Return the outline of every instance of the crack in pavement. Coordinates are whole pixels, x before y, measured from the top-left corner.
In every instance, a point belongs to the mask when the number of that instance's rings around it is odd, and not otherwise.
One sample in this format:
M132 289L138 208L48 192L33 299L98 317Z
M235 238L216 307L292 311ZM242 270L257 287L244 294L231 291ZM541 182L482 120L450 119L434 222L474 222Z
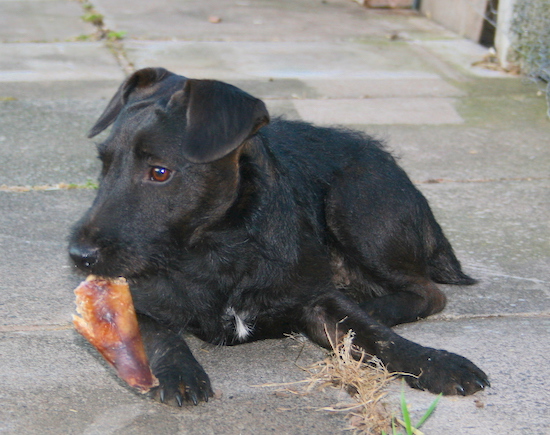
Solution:
M18 185L0 185L0 192L21 193L35 191L56 191L63 190L86 189L94 190L98 188L97 183L89 182L84 184L64 183L26 186ZM503 178L473 179L442 179L444 178L421 180L413 180L414 184L431 184L454 183L491 183L511 181L537 181L550 180L550 177L501 177Z

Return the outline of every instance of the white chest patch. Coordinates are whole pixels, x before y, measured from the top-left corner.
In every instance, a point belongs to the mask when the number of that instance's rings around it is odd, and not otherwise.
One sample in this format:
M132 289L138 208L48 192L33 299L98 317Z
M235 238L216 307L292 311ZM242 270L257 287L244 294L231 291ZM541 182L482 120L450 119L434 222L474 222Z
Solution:
M227 310L228 315L233 317L234 319L235 334L240 341L244 341L253 331L253 325L249 324L244 320L245 316L242 314L238 314L231 306Z

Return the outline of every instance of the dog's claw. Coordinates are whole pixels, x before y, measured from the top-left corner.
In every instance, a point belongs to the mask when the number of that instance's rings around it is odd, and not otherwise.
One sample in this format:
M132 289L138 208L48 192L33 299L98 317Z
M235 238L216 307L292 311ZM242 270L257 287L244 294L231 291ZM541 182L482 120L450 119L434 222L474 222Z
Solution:
M183 405L183 398L181 394L182 393L176 392L175 394L175 398L177 403L179 407L182 407Z
M192 393L189 393L189 397L193 404L196 406L198 405L198 400L197 396L194 392L190 392Z
M161 403L165 403L165 392L164 388L161 388L159 394L159 398Z
M464 388L460 385L456 385L456 389L458 393L459 394L463 396L466 396L466 393Z

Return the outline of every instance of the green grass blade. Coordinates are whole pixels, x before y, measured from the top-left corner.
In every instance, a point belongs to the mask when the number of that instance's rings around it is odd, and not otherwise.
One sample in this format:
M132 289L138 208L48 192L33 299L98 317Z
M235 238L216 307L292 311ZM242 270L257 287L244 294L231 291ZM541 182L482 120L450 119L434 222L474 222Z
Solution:
M406 430L408 435L413 435L413 431L411 425L410 416L405 398L404 387L404 382L401 394L401 410L405 427Z
M432 403L426 412L422 417L416 426L416 428L420 428L423 423L428 419L435 409L440 399L441 399L442 393L440 393Z

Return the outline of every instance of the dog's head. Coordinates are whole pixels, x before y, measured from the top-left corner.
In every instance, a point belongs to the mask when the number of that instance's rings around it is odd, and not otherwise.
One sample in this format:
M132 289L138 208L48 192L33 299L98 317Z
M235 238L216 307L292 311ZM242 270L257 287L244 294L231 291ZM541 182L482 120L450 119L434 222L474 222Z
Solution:
M99 156L103 164L97 196L92 206L75 227L69 246L70 255L76 265L87 272L107 276L123 275L129 277L143 273L161 264L172 244L180 243L200 226L221 216L236 198L239 179L239 151L270 118L264 103L235 87L218 81L187 79L160 68L148 68L135 72L121 86L89 133L89 137L94 137L112 125L109 137L98 145Z

